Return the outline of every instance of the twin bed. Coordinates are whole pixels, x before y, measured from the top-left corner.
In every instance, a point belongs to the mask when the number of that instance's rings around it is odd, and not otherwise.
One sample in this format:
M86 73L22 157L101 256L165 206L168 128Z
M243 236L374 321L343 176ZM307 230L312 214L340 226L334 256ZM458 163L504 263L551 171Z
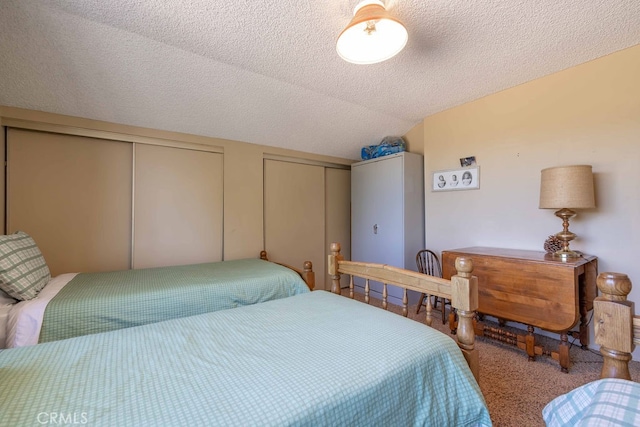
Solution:
M36 298L21 301L11 300L0 306L0 329L5 331L4 340L0 340L0 348L13 348L135 326L263 302L308 292L313 286L313 273L310 262L306 262L303 270L297 270L268 261L264 250L260 259L247 259L191 265L93 273L73 273L63 274L52 279L40 290Z
M39 344L0 351L0 412L3 424L19 426L50 422L52 417L83 421L88 425L367 425L432 425L487 426L492 424L476 379L478 368L471 317L477 306L477 285L468 261L460 260L458 274L450 281L383 265L344 261L335 243L328 261L334 292L313 291L245 306ZM405 290L404 314L407 310L406 288L450 299L461 317L457 340L398 315L338 295L341 274L379 281L388 286L402 286Z

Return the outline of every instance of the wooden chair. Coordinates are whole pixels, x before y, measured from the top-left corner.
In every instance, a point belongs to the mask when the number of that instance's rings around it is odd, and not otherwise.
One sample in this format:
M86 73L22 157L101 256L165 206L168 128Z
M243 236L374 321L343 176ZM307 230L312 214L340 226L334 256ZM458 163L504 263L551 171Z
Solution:
M418 271L424 274L436 277L442 277L442 271L440 262L438 257L432 250L424 249L418 252L416 256L416 260ZM422 306L425 306L431 297L432 296L422 293L417 307L416 314L418 314ZM442 324L446 322L445 306L450 305L450 301L443 298L441 302ZM435 295L432 307L436 310L440 298Z

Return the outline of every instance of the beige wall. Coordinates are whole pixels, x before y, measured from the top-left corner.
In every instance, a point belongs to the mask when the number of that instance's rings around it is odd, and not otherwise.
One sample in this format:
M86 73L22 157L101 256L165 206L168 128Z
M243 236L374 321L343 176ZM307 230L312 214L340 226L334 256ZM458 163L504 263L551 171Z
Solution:
M540 250L546 237L561 230L561 221L549 210L538 209L540 170L555 165L592 164L595 178L597 209L579 212L569 228L579 236L570 247L599 257L599 271L616 271L628 274L635 286L630 298L640 303L640 224L640 115L640 45L610 55L428 117L424 119L425 187L430 190L433 171L459 167L459 158L475 154L480 170L480 189L460 192L426 192L426 241L429 248L437 250L475 245Z
M419 154L424 154L424 123L425 122L421 121L404 135L402 136L406 143L406 150L409 152Z
M0 125L80 135L98 138L192 148L206 146L224 154L224 197L223 255L226 260L251 257L256 257L263 248L264 240L263 201L263 162L266 157L273 156L295 162L308 162L333 167L349 169L352 160L344 159L234 141L142 128L27 110L0 106ZM291 241L292 246L296 246L296 241ZM287 260L273 260L287 263ZM293 265L300 269L302 265Z

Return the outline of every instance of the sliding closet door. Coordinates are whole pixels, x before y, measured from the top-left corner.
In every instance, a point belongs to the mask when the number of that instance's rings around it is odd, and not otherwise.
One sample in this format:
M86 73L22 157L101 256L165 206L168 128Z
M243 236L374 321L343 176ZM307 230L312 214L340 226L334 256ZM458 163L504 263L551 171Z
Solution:
M326 192L325 224L326 230L325 251L328 255L330 243L337 242L341 244L341 253L347 261L351 259L351 171L342 169L326 168L325 172ZM325 277L325 289L331 290L331 277L327 274ZM349 285L345 279L341 285L344 287Z
M325 233L324 216L325 210L324 185L324 167L276 160L264 160L264 203L265 249L271 259L291 265L297 268L302 268L303 262L307 260L312 261L316 277L316 289L323 289L325 281Z
M65 272L118 270L130 268L131 213L132 145L127 143L75 136L16 129L10 128L7 134L7 233L23 230L32 235L40 248L54 276Z
M223 155L219 153L150 145L135 144L134 218L134 229L133 260L134 268L142 268L218 261L222 261L223 175Z

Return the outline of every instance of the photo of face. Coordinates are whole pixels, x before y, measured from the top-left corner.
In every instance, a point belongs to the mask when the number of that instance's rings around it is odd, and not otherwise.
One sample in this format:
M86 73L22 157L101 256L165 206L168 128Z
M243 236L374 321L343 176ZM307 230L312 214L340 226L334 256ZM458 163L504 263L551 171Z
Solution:
M466 173L465 171L462 177L462 182L464 186L468 186L470 185L472 181L472 177L471 173L467 171Z

